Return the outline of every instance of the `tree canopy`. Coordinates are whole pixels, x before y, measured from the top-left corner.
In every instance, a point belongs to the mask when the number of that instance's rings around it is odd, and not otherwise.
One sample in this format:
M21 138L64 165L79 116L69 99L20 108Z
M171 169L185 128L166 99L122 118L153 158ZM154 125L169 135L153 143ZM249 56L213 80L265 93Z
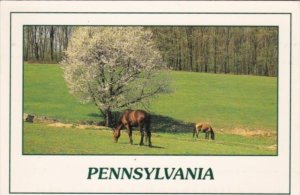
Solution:
M167 78L160 76L162 71L167 69L161 58L160 52L152 38L152 32L141 27L78 27L74 31L67 48L61 66L64 71L64 77L71 93L84 102L93 102L105 117L107 126L111 126L112 111L118 109L127 107L134 104L146 101L157 94L166 91L168 86Z

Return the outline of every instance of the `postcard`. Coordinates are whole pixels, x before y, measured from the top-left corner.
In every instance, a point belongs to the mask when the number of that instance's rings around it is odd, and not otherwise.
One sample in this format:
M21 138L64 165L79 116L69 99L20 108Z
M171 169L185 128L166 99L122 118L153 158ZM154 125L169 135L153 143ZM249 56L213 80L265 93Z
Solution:
M300 2L204 1L5 1L1 1L1 129L0 194L6 194L288 194L295 195L300 193L299 154L299 85L300 79L299 49L300 43L299 36Z

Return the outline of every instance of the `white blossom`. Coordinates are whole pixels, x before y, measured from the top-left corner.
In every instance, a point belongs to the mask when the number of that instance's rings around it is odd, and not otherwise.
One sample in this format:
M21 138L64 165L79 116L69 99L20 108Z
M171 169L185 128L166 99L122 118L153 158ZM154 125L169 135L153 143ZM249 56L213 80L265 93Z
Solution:
M71 93L77 97L83 102L94 102L104 115L108 111L123 108L142 101L146 101L150 98L159 93L166 91L168 85L168 79L160 75L159 72L166 72L167 68L161 59L160 53L152 39L152 33L142 27L79 27L74 32L72 36L61 65L64 71L64 77Z

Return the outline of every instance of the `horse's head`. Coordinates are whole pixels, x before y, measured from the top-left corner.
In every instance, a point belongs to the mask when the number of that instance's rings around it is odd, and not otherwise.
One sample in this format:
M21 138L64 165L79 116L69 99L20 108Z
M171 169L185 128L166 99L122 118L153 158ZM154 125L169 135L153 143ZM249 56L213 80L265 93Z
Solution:
M122 127L122 125L119 125L114 129L113 134L114 141L116 144L120 136L120 132Z

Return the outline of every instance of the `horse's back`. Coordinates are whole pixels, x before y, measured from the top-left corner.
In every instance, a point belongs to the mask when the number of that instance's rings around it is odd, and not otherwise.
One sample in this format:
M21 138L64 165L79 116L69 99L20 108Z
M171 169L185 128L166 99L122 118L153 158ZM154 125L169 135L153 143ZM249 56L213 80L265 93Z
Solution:
M146 111L142 110L135 110L134 113L135 117L141 120L145 119L149 117L149 115Z
M150 116L146 111L142 110L135 110L133 113L135 120L139 123L145 123L150 122Z
M122 122L124 123L128 123L133 126L135 126L142 123L142 124L150 122L150 116L146 111L142 110L125 110L121 118Z
M197 130L201 130L206 131L212 129L211 125L207 123L197 123L195 126Z

